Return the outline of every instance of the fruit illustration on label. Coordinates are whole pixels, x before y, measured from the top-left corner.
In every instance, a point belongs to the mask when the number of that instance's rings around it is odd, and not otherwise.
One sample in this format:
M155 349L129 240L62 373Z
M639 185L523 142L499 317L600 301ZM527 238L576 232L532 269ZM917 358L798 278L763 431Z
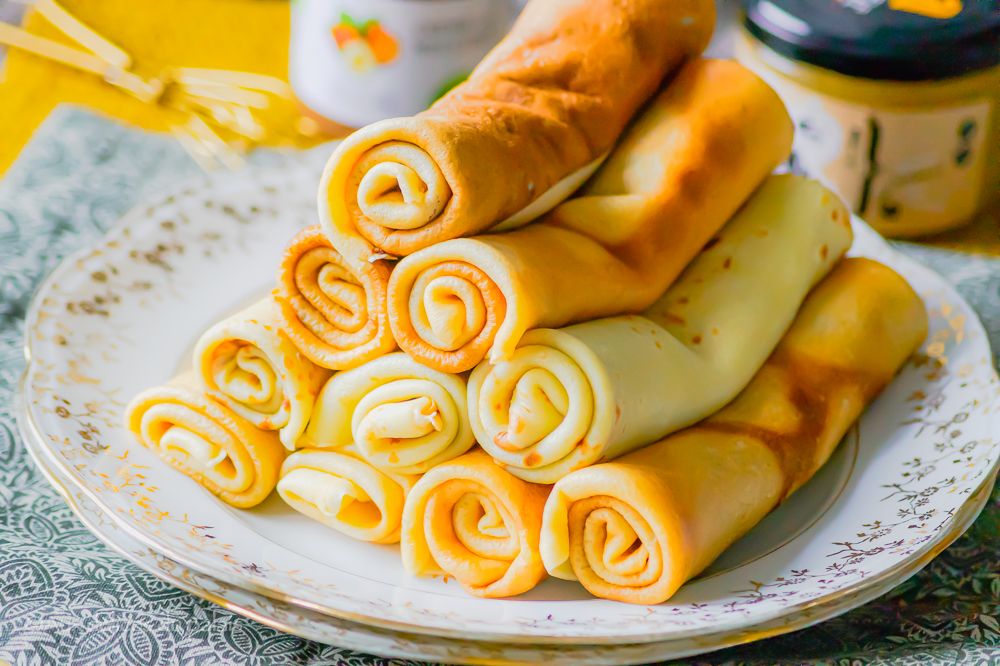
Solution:
M358 74L366 74L376 67L390 62L396 57L398 48L395 39L382 28L378 21L372 20L360 24L345 13L340 14L340 23L333 27L332 33L339 49L351 69Z
M894 10L918 14L937 19L946 19L954 17L962 11L963 5L962 0L889 0L889 7Z

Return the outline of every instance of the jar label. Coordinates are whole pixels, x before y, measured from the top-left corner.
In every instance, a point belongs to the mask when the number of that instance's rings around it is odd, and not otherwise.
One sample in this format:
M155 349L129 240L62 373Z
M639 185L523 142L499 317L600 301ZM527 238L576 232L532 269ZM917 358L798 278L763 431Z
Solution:
M985 99L964 105L904 111L879 109L836 99L804 88L785 79L758 71L783 99L796 126L792 155L788 163L792 171L816 178L838 193L856 214L884 233L908 235L946 229L970 219L979 207L986 173L985 142L993 105Z
M431 2L412 0L293 0L288 74L295 94L310 109L337 122L358 127L389 117L410 116L423 110L451 88L463 81L488 51L503 37L519 4L516 0L438 0Z

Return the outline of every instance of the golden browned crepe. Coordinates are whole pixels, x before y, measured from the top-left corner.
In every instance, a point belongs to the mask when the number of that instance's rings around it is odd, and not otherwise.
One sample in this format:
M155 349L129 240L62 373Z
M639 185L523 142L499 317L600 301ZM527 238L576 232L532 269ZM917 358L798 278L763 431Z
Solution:
M787 174L769 176L748 201L654 304L642 313L594 320L558 329L533 329L523 336L510 360L494 364L485 360L469 375L469 417L477 440L488 453L520 479L550 484L582 467L615 458L701 420L730 401L747 385L786 331L806 295L850 247L852 238L846 207L818 182Z
M401 348L431 367L454 372L470 369L488 354L493 364L509 359L524 332L535 327L553 327L626 312L639 312L653 303L791 149L793 126L778 95L757 76L733 61L697 59L687 64L632 125L595 176L580 191L537 224L504 234L449 240L405 257L395 269L389 283L388 308L393 333Z
M324 232L355 270L374 255L406 255L440 241L481 232L505 221L507 228L527 223L566 197L592 173L620 135L629 120L671 71L706 47L714 28L715 8L711 0L531 0L507 37L476 68L467 82L455 88L426 111L414 117L384 120L361 129L341 143L329 161L320 186L320 217Z
M402 352L396 352L371 361L360 367L334 375L322 389L316 401L312 418L300 442L300 446L336 450L350 449L370 464L387 473L402 474L421 474L441 463L466 453L476 443L467 412L467 385L465 377L433 370L422 365Z
M318 225L305 229L295 236L285 250L278 267L275 300L277 304L277 319L282 330L307 359L322 367L334 370L350 369L392 351L396 345L389 328L385 304L389 271L384 261L365 265L365 272L355 272L331 246Z
M645 605L661 603L809 479L823 465L862 410L887 386L903 363L923 343L928 325L924 304L900 275L869 259L846 259L810 294L783 340L746 389L730 405L701 423L610 463L597 465L569 474L555 485L545 508L541 546L546 569L556 577L579 580L591 593L603 598Z
M310 518L359 540L380 543L395 543L399 541L401 520L406 495L419 477L380 472L349 450L337 452L304 448L289 455L281 469L277 487L279 494L288 505Z
M542 511L551 486L527 483L504 471L483 450L478 449L436 467L418 481L410 492L403 511L401 545L404 566L409 574L419 576L448 575L455 577L470 594L480 597L508 597L528 591L546 577L539 550Z
M277 322L277 306L271 296L216 324L203 334L196 345L193 359L194 369L206 388L206 394L222 402L239 415L262 429L279 431L280 439L287 449L292 451L309 421L317 394L330 375L330 371L315 365L290 341Z
M191 477L223 501L237 508L253 507L264 500L275 487L285 452L276 432L262 430L223 405L209 398L193 372L188 372L173 379L165 385L147 390L132 399L125 412L125 426L137 440L174 468Z

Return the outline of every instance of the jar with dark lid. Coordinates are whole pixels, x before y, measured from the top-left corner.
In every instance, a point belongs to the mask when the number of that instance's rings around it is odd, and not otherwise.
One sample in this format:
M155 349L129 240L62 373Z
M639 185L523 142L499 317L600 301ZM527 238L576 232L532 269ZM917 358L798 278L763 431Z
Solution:
M907 237L930 234L959 226L1000 205L1000 2L970 0L749 0L736 46L737 58L768 81L783 98L797 127L790 168L819 179L839 193L853 210L886 236Z

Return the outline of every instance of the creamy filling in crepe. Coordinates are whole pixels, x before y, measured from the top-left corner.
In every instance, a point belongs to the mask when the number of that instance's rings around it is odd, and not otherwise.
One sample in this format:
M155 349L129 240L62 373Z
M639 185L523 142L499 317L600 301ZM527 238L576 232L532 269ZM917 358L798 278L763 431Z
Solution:
M485 361L472 372L469 382L469 414L476 438L486 451L515 476L538 483L553 483L573 470L616 457L699 420L732 399L749 381L788 327L807 292L849 248L852 239L847 212L834 195L814 181L788 175L771 176L689 266L675 284L641 316L626 316L597 320L560 329L536 329L524 335L510 360L495 364Z
M164 386L147 390L135 397L126 408L125 424L134 437L171 466L189 476L227 503L240 508L251 507L263 501L275 486L285 452L276 432L261 430L231 410L208 397L192 371L176 378Z
M904 279L887 267L867 259L846 259L809 295L784 339L743 392L722 410L694 426L614 461L573 472L556 483L545 507L540 549L550 575L580 581L591 593L604 598L645 605L662 603L809 479L824 464L850 426L926 338L928 323L923 304Z
M757 76L733 61L694 59L682 68L633 123L598 172L574 195L537 223L509 233L445 241L407 256L394 268L387 294L390 326L401 348L434 369L466 371L488 355L493 364L510 359L523 333L532 328L555 327L617 314L641 312L652 304L790 151L794 128L779 96Z
M435 467L415 484L407 499L402 519L401 550L405 568L413 576L453 575L470 594L481 597L504 597L516 595L531 589L546 577L538 548L542 509L551 487L527 483L504 471L483 451L476 449L458 458Z
M336 250L331 247L318 226L307 228L295 236L284 252L277 271L276 314L280 328L305 357L321 367L335 370L350 369L391 351L396 346L388 324L385 302L389 273L386 261L367 262L364 272L356 273Z
M638 0L625 4L612 0L531 0L509 34L473 71L470 78L416 117L383 120L356 131L339 145L327 165L320 187L319 213L325 235L355 270L371 255L403 256L445 240L481 232L503 222L507 228L528 223L573 192L607 153L638 109L684 60L703 51L714 28L714 4L709 0Z
M405 498L418 477L381 472L358 457L350 449L338 452L309 449L302 449L290 455L281 469L281 477L277 485L280 496L289 506L312 519L359 540L380 543L395 543L399 541L401 520Z
M194 354L194 367L212 397L222 401L235 412L258 427L267 430L277 430L283 444L290 450L294 449L311 416L316 396L330 373L305 357L279 328L274 299L268 297L239 313L213 326L198 341Z
M337 374L326 383L317 399L312 419L303 438L306 446L335 450L351 447L366 461L381 470L401 474L418 474L468 451L475 443L467 411L466 380L462 377L429 369L402 353L397 352L379 358L353 370Z

